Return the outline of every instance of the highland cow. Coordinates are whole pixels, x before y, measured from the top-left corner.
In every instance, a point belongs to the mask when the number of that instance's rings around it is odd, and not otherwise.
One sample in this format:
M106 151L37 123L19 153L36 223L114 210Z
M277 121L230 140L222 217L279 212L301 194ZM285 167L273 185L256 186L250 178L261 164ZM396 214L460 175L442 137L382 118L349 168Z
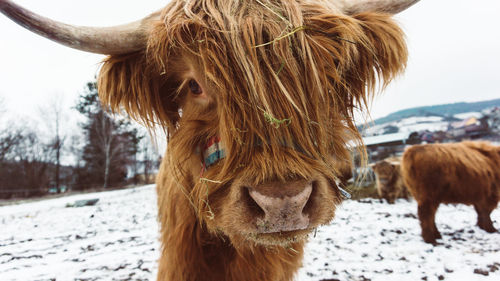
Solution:
M397 198L401 198L408 199L408 191L404 185L403 180L401 175L400 164L400 158L395 157L391 157L377 162L371 165L376 177L376 184L377 192L380 198L384 198L389 204L393 204Z
M407 60L407 50L402 31L391 17L419 0L359 0L355 1L333 0L173 0L162 10L138 22L116 27L101 28L77 27L59 23L33 14L6 0L0 0L0 10L24 26L42 35L73 48L108 55L99 71L98 88L102 103L116 112L123 110L149 127L159 126L168 132L168 147L157 180L158 205L162 247L157 280L291 280L301 264L305 238L315 227L331 221L342 198L337 179L350 161L349 143L362 141L353 121L353 108L365 108L379 82L384 86L403 70Z
M418 203L418 214L422 231L422 236L425 242L434 244L441 236L435 224L435 215L440 203L460 203L474 206L477 213L477 225L488 232L496 232L490 217L491 212L495 209L500 198L500 148L485 142L464 142L460 143L416 145L408 148L403 155L402 166L402 174L405 183L410 192Z

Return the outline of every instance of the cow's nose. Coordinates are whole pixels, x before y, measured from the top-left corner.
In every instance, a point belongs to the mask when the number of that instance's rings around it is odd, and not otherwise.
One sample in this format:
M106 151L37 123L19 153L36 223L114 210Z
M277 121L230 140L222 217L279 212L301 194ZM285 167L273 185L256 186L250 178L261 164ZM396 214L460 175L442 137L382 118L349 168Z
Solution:
M304 181L298 181L289 183L268 183L253 187L248 187L250 196L261 209L264 213L264 217L258 217L256 221L256 225L258 233L270 233L306 229L309 225L309 216L304 212L304 208L308 202L313 189L313 183Z

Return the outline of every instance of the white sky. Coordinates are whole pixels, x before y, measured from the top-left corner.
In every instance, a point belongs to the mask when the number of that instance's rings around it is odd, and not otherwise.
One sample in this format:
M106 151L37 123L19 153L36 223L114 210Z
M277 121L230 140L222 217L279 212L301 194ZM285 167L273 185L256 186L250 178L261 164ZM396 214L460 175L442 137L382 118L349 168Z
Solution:
M372 117L377 118L400 109L417 106L464 101L473 101L500 98L500 1L494 0L471 1L459 0L422 0L408 10L396 16L407 34L410 58L406 73L374 100L372 107ZM62 92L66 97L65 102L68 107L74 105L76 98L83 88L86 82L92 80L95 75L102 56L85 53L62 46L27 31L0 14L0 98L4 98L8 112L23 116L37 114L37 108L47 103L51 95ZM167 0L143 0L139 1L125 0L71 0L15 0L15 2L39 14L70 24L99 26L120 24L138 19L164 6Z

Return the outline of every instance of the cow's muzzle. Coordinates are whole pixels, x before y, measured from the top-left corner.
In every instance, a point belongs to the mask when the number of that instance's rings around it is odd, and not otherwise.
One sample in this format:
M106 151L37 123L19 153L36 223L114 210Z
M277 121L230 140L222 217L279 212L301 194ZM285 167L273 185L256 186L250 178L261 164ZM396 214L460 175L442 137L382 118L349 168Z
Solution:
M255 226L257 233L274 233L307 229L310 223L309 215L305 212L305 208L313 191L313 183L306 181L293 181L295 182L281 183L275 182L267 183L252 187L246 187L250 196L248 204L254 204L254 209L258 208L260 211L255 221Z

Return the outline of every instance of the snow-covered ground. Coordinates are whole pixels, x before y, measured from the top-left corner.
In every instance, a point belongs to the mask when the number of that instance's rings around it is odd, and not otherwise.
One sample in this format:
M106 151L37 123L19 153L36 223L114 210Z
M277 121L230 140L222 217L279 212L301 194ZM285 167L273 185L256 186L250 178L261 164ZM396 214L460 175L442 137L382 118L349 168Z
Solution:
M159 249L154 185L134 189L79 195L24 204L0 207L0 280L154 280ZM336 280L462 280L500 280L500 233L488 234L475 226L476 215L472 207L464 206L441 206L437 215L437 224L443 236L441 244L435 247L422 242L414 202L399 201L394 205L389 205L378 200L344 201L331 225L319 228L308 244L303 268L298 273L297 280L303 281ZM77 199L99 198L97 205L77 208L65 208ZM500 207L491 214L496 227L500 228Z
M434 131L446 130L450 122L444 120L444 118L439 116L426 116L428 117L421 116L415 117L409 117L399 120L381 124L375 125L370 124L363 130L363 134L366 136L380 135L384 133L384 128L391 126L398 128L398 132L407 133L416 132L425 130Z
M17 205L0 207L0 281L17 280L153 280L159 246L157 236L158 229L156 221L156 202L154 187L150 185L140 188L80 195ZM66 204L78 199L100 198L99 202L94 206L75 208L65 208Z
M478 119L484 116L485 115L481 112L467 112L465 113L455 114L454 117L460 119L464 120L469 118L474 117Z

